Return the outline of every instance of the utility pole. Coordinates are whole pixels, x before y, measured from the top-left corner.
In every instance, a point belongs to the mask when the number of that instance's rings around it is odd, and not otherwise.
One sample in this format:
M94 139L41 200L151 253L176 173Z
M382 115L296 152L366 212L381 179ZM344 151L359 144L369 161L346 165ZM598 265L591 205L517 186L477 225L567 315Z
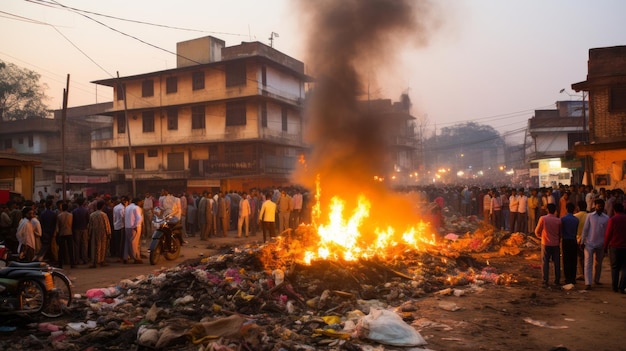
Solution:
M67 77L66 88L63 92L63 103L61 119L61 143L62 147L61 154L61 162L62 184L62 199L66 201L66 176L65 161L66 145L65 130L67 114L67 110L69 90L70 74L68 74Z
M125 120L127 137L128 141L128 148L129 162L131 171L132 185L132 197L137 196L136 189L136 185L135 168L132 150L130 131L128 114L127 103L127 98L125 88L125 86L121 83L119 75L119 71L117 72L118 84L118 88L122 90L124 105Z

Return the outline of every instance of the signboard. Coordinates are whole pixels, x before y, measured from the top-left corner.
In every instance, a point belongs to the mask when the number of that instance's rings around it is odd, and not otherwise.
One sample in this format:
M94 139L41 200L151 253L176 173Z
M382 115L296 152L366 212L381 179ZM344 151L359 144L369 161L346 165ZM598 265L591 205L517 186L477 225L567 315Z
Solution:
M561 167L564 168L575 169L582 168L582 160L578 159L573 159L575 160L562 160L561 163Z
M187 186L190 187L196 187L215 188L219 188L220 186L220 180L202 179L200 180L188 180L187 182Z
M73 175L69 175L65 177L66 183L75 184L96 184L109 183L110 181L109 176L91 176ZM56 175L55 178L56 183L62 183L63 179L62 180L62 175Z

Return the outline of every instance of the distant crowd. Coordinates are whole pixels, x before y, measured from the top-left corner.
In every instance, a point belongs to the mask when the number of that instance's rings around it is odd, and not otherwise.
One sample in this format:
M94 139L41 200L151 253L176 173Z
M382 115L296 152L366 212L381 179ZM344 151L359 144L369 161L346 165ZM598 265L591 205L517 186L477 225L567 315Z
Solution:
M438 205L433 207L434 214L446 208L453 213L459 213L466 216L476 216L492 224L495 230L522 233L535 236L541 239L542 278L544 287L558 286L562 284L561 278L563 274L565 284L576 284L576 281L584 281L585 289L590 290L596 285L602 285L601 279L602 263L605 255L609 255L611 270L611 287L614 292L626 293L626 215L624 211L626 204L626 197L622 189L595 189L591 186L575 185L561 185L557 187L531 188L531 189L508 187L446 187L442 188L430 187L422 190L429 199ZM551 282L549 269L551 261L554 268L553 279Z
M185 236L200 236L200 240L208 240L212 237L225 236L232 230L238 237L263 234L263 241L297 227L300 223L310 223L311 198L307 190L299 187L276 188L267 189L252 189L248 192L228 191L172 194L163 189L157 198L148 192L139 197L117 196L96 193L86 197L78 195L69 200L58 199L59 192L46 196L37 202L12 201L0 207L0 239L12 252L19 253L19 259L27 261L44 260L55 263L60 267L88 264L94 268L107 265L106 256L123 263L143 263L139 239L149 239L152 234L152 218L157 208L174 215L171 220L181 224ZM496 231L515 232L538 236L542 244L543 284L549 286L549 262L554 264L554 284L561 284L561 262L566 284L575 284L577 280L584 280L586 289L592 289L592 284L600 284L602 261L605 254L610 254L613 290L626 293L626 197L621 189L609 189L578 185L560 185L556 187L535 188L459 186L425 186L407 190L419 193L420 202L428 204L428 219L440 234L444 234L444 213L476 217L491 224Z
M309 193L298 187L277 188L267 189L252 189L248 192L228 191L171 194L165 189L155 198L149 191L140 197L119 196L95 193L87 197L77 194L68 200L59 199L60 192L44 196L37 202L14 199L0 206L0 239L10 251L19 255L17 259L24 261L45 260L61 267L68 265L72 267L87 264L92 268L108 265L106 256L124 263L143 263L140 240L150 238L153 230L152 221L155 209L160 208L163 214L170 214L170 221L180 223L185 236L200 236L201 241L217 236L227 236L229 231L237 229L237 237L255 235L262 231L264 241L309 220L306 209Z

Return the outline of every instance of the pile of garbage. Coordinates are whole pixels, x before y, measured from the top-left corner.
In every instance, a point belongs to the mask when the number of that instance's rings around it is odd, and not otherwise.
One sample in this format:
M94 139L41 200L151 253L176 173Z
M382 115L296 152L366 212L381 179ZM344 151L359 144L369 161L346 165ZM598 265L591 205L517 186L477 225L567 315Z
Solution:
M73 302L68 318L26 325L11 334L13 338L0 338L0 350L111 350L124 349L147 350L157 349L184 350L382 350L381 345L419 347L426 344L413 321L420 319L417 299L434 294L464 294L463 285L471 292L483 284L508 284L516 280L510 274L498 272L495 268L482 265L467 253L513 245L521 246L522 237L513 234L504 239L495 237L493 233L479 231L471 235L443 241L438 248L420 252L409 250L385 262L376 259L348 262L319 260L307 265L290 260L284 253L294 246L294 240L279 237L269 243L231 248L217 255L189 260L174 268L150 275L122 281L116 286L89 290Z

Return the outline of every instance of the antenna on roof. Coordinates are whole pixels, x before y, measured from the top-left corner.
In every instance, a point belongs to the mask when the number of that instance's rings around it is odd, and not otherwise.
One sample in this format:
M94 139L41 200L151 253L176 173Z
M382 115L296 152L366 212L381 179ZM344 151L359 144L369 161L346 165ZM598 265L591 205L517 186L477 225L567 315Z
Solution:
M273 42L274 38L278 38L279 36L279 34L275 32L271 32L270 38L269 39L270 43L270 47L273 47Z

